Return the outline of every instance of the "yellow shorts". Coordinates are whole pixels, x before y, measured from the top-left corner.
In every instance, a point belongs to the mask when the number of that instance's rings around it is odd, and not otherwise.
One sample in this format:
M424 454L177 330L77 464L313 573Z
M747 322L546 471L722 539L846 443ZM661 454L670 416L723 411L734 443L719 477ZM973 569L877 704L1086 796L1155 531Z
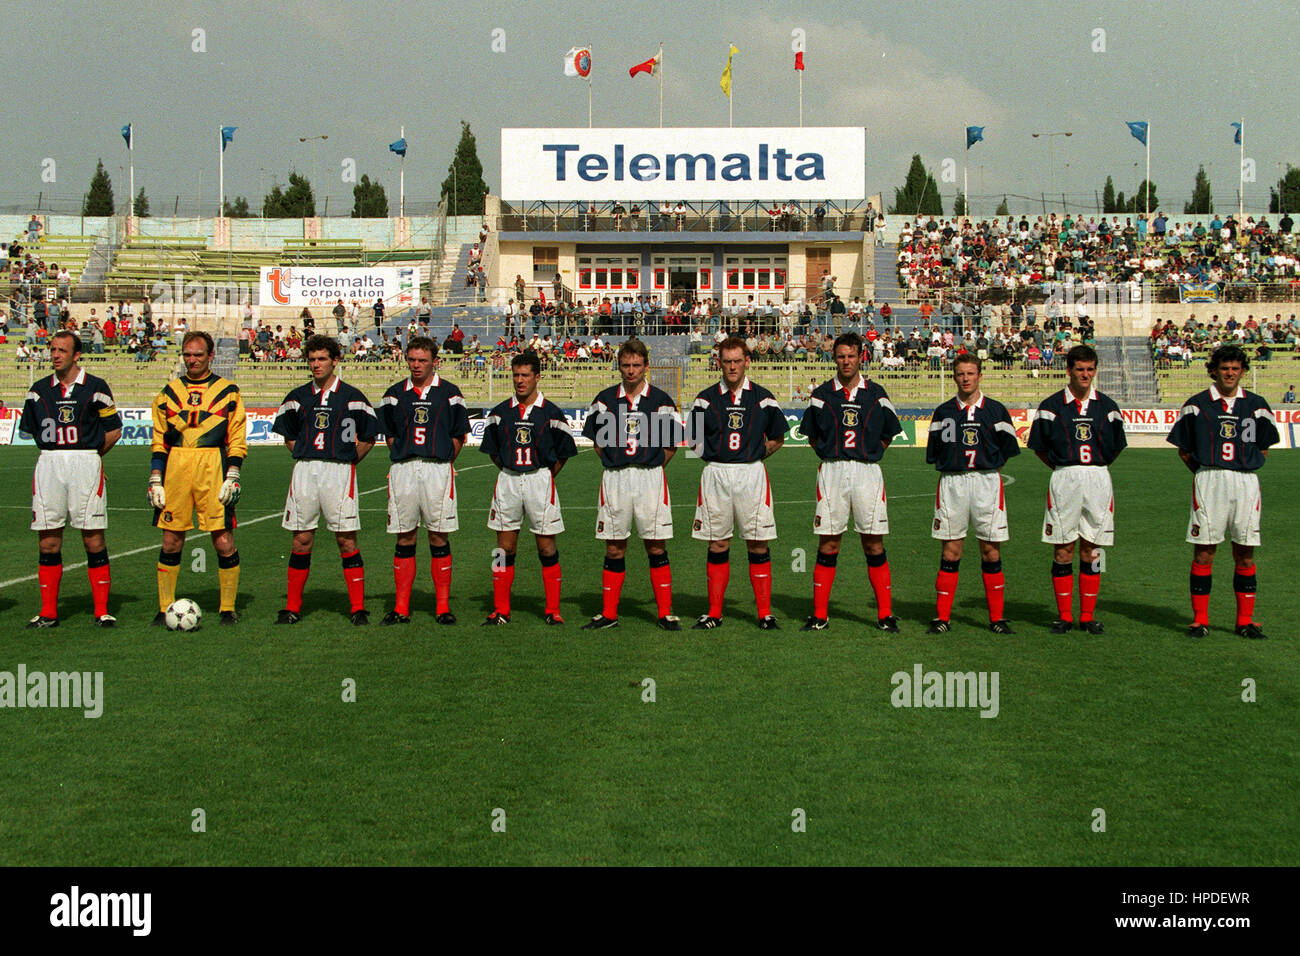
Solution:
M218 498L224 475L220 450L209 448L173 448L169 453L163 477L166 509L155 509L153 522L156 527L176 532L188 531L194 527L193 514L198 511L198 528L203 531L229 530L236 526L234 508L223 506Z

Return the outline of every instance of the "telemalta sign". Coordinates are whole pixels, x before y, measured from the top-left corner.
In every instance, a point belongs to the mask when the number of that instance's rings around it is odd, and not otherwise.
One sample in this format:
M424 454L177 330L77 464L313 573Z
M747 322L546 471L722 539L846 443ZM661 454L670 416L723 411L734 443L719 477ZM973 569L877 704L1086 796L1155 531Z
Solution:
M415 268L381 267L374 268L264 267L260 269L259 306L333 306L340 298L347 306L355 299L364 307L371 307L375 300L382 298L389 310L418 304L419 274Z
M502 129L502 197L510 201L661 201L732 200L789 201L861 200L865 198L865 130L861 127L809 127L801 128L772 128Z

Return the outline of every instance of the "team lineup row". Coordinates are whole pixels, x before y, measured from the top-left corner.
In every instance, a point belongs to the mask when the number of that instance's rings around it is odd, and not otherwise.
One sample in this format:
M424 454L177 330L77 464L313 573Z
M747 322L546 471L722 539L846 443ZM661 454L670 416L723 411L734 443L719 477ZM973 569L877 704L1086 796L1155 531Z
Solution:
M583 428L602 462L595 532L605 546L601 609L583 629L616 628L629 540L635 532L647 553L659 628L678 631L666 543L674 534L665 468L686 438L704 461L691 536L707 542L707 610L692 626L703 631L721 626L733 536L744 540L760 629L779 628L771 609L770 541L777 537L772 494L763 461L782 446L789 426L773 394L747 377L751 357L744 341L733 337L720 345L721 378L680 411L671 397L647 381L647 347L631 338L616 353L620 381L596 395ZM454 466L469 433L468 408L458 388L438 375L437 345L417 336L405 348L409 377L390 386L377 407L337 375L340 346L319 334L304 343L312 380L288 393L272 426L295 459L281 526L293 534L281 624L299 622L319 522L336 536L354 625L368 624L355 467L382 437L389 451L387 531L395 536L395 604L381 623L409 624L419 527L428 532L437 624L452 624L450 535L458 530ZM147 492L163 540L157 568L160 625L174 600L182 547L193 525L210 534L218 556L221 624L235 624L240 562L233 535L246 443L246 413L236 384L212 373L213 340L193 331L182 342L185 375L166 384L154 401L151 470ZM1239 386L1250 361L1238 346L1219 348L1207 364L1212 386L1188 399L1168 438L1194 475L1187 541L1194 546L1190 582L1193 638L1206 636L1213 561L1217 544L1232 541L1237 634L1254 639L1266 636L1252 618L1256 583L1253 551L1260 539L1259 469L1279 437L1267 401ZM41 449L33 482L33 529L39 534L41 608L28 627L57 627L64 526L82 531L97 625L110 628L106 493L101 459L122 434L109 384L78 367L81 341L65 331L50 340L53 375L32 385L19 422ZM800 427L818 457L814 532L819 538L807 631L826 630L839 550L850 521L861 539L881 631L898 632L884 540L889 528L881 458L902 427L884 388L861 375L862 340L848 332L834 342L835 376L814 390ZM1067 354L1068 387L1045 398L1034 414L1027 446L1052 470L1041 537L1054 548L1051 575L1058 613L1052 633L1074 629L1074 551L1080 550L1078 627L1096 635L1104 631L1095 614L1100 585L1100 549L1114 543L1114 502L1109 467L1127 445L1117 403L1095 389L1097 353L1080 345ZM968 354L954 361L955 395L932 413L925 459L939 471L932 534L942 544L931 633L948 632L965 537L974 528L992 631L1008 635L1000 546L1009 536L1001 467L1020 450L1007 408L981 392L982 362ZM562 411L540 393L540 361L527 352L512 359L513 396L488 413L481 449L499 469L486 522L498 539L492 574L493 608L484 625L509 624L518 537L525 518L537 544L544 587L546 624L560 625L561 571L555 537L565 529L554 479L577 448Z

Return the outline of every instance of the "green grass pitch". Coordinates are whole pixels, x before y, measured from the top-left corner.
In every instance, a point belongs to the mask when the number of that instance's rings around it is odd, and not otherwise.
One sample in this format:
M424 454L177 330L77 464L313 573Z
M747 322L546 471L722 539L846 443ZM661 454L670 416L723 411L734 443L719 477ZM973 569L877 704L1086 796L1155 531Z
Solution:
M987 632L977 550L968 543L952 634L926 637L939 549L929 534L935 477L917 450L897 449L884 460L893 532L887 541L902 635L880 634L861 552L846 546L832 599L830 631L798 633L810 609L814 457L805 449L784 449L769 462L780 534L773 560L777 632L758 631L742 546L735 548L725 624L717 632L657 631L643 551L630 549L621 628L589 634L578 627L599 609L601 547L592 537L598 462L589 450L568 464L558 482L569 530L560 539L567 627L542 626L540 573L531 544L520 549L512 626L480 628L490 600L491 535L484 526L494 470L467 448L457 483L462 531L453 538L455 628L434 626L426 544L420 542L415 621L409 628L376 626L392 599L391 538L384 533L384 456L377 452L360 469L371 628L351 628L333 536L319 538L302 625L278 628L289 536L278 524L291 462L283 449L254 449L245 469L239 628L216 627L216 561L206 534L187 542L179 591L203 607L207 625L193 636L154 630L156 533L145 502L148 449L122 447L109 455L114 632L93 629L84 568L65 572L59 630L23 631L39 602L26 493L36 450L5 448L0 473L13 492L0 505L0 670L104 672L103 716L87 720L79 710L0 709L7 777L0 795L0 863L9 865L486 864L1289 864L1300 848L1294 736L1299 678L1294 627L1300 456L1278 451L1262 473L1265 503L1257 617L1273 639L1251 643L1232 635L1231 560L1221 548L1211 604L1212 636L1187 640L1189 547L1184 543L1190 478L1172 450L1129 450L1114 468L1118 523L1098 606L1105 636L1051 636L1050 548L1038 541L1048 471L1027 452L1006 469L1012 540L1004 551L1012 637ZM892 673L927 670L999 672L999 714L991 720L970 709L892 707ZM704 610L704 545L688 536L700 462L681 457L670 466L678 536L671 544L678 612L686 623ZM77 534L65 540L65 562L85 560ZM192 572L193 548L205 550L207 572ZM1242 702L1245 679L1255 681L1257 702ZM343 702L344 680L356 681L356 702ZM654 679L655 702L643 702L643 679ZM205 811L206 832L193 832L194 809ZM807 570L795 570L794 548L805 549ZM1096 809L1105 811L1105 832L1093 830ZM795 832L796 809L806 813L806 832Z

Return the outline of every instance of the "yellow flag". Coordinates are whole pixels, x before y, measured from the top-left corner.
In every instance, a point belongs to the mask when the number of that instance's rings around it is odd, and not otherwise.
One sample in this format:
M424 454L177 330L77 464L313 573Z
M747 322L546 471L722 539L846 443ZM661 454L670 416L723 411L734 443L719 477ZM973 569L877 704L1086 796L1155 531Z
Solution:
M737 47L730 45L727 63L721 76L720 85L722 90L727 98L731 99L731 77L732 57L735 53L739 52Z

